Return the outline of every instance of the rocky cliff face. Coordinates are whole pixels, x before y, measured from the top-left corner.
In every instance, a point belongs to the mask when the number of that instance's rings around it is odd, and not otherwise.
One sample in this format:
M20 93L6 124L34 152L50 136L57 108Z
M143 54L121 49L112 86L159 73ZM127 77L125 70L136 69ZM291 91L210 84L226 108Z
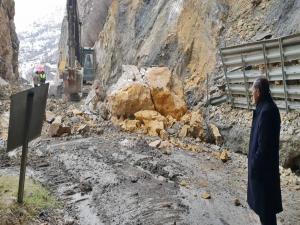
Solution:
M88 47L93 47L93 46L98 38L98 36L104 25L105 24L108 13L109 8L111 4L112 0L79 0L79 11L82 23L82 45Z
M18 78L18 54L19 42L15 30L14 19L15 9L15 5L14 0L0 0L0 75L2 78L12 80Z
M110 86L117 81L121 74L122 65L127 64L136 65L140 67L158 65L168 66L173 71L182 78L185 83L185 91L190 107L203 98L203 85L207 75L211 78L218 73L218 50L220 46L236 44L260 39L269 34L273 37L295 33L299 31L299 15L300 0L257 0L253 1L239 0L185 0L176 0L172 1L160 0L135 0L113 1L107 13L108 7L111 1L101 1L96 6L94 2L81 0L81 5L83 9L83 23L88 22L83 27L83 40L89 45L95 44L98 67L98 75L105 86ZM102 12L100 20L99 8ZM106 5L100 8L101 3ZM94 12L98 12L97 17ZM103 18L107 15L106 20Z
M125 1L114 1L111 6L107 20L103 29L95 45L96 49L99 75L102 79L104 84L110 85L116 81L120 75L121 68L122 64L132 64L140 66L145 66L162 65L167 66L178 74L181 78L185 79L188 86L192 86L192 83L197 84L206 77L206 72L213 70L215 62L216 40L219 34L219 30L228 10L227 6L221 1L195 1L189 0L163 1L159 0L149 1L139 1L127 0Z

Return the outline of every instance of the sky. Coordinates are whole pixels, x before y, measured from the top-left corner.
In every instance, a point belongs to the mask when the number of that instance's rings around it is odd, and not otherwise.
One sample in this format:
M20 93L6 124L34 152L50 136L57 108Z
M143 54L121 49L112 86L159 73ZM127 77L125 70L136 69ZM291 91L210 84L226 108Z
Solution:
M66 0L15 0L16 13L15 18L16 29L18 33L30 30L31 25L36 22L40 24L47 23L62 21L64 13L65 6L66 4Z

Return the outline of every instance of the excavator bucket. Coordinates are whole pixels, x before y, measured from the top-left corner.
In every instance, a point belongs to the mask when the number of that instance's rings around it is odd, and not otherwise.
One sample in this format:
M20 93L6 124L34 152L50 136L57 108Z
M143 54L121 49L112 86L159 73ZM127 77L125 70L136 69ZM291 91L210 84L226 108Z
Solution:
M76 70L68 69L64 74L64 79L63 77L64 83L64 93L67 98L71 101L80 101L80 97L79 93L81 93L82 87L82 81L83 83L82 76L82 70Z

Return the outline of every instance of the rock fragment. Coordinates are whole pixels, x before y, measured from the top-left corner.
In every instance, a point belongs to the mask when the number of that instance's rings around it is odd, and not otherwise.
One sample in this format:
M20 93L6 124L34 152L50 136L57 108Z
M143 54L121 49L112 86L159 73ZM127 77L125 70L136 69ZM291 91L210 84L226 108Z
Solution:
M221 152L220 156L220 160L225 163L226 162L229 160L229 155L227 150L225 150Z
M55 114L54 113L50 111L46 111L46 122L50 123L51 124L55 119Z
M152 100L150 90L150 88L143 84L137 83L133 83L128 86L122 89L115 92L109 96L108 97L108 103L110 110L110 111L113 116L122 117L120 116L128 117L133 115L137 112L143 110L154 110L154 106Z
M237 197L234 201L234 205L236 206L240 206L241 204L239 199Z
M155 148L159 147L160 143L161 145L161 140L157 140L152 142L149 144L150 147Z
M210 130L212 134L213 139L215 144L219 146L223 144L223 138L219 131L218 127L212 123L209 126Z
M165 116L169 115L178 120L186 113L187 109L186 102L185 104L184 98L183 87L181 81L177 78L175 74L172 74L170 70L166 67L154 67L147 70L145 77L146 81L149 86L151 90L151 94L155 108L159 112Z
M83 135L89 132L90 131L90 127L86 124L82 124L78 129L78 131L77 129L78 133Z
M211 199L211 194L207 192L203 192L205 193L201 194L201 198L206 199Z

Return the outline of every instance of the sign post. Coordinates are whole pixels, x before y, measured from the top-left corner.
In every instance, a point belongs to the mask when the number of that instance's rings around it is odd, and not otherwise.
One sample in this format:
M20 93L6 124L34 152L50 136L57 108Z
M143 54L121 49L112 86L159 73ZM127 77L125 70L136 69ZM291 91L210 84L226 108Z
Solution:
M32 140L40 136L42 129L46 106L47 99L48 95L49 84L45 84L38 87L33 88L16 94L11 97L11 101L9 127L8 141L7 148L7 152L12 150L18 147L22 146L22 151L20 173L18 195L18 203L23 203L24 195L25 180L27 160L28 148L28 143Z
M24 140L22 148L21 166L20 171L19 185L18 194L18 203L23 203L24 190L25 182L26 169L27 159L28 148L29 138L29 130L32 113L33 101L34 94L33 92L29 92L27 96L26 112L26 116L27 120L25 121L24 132Z

